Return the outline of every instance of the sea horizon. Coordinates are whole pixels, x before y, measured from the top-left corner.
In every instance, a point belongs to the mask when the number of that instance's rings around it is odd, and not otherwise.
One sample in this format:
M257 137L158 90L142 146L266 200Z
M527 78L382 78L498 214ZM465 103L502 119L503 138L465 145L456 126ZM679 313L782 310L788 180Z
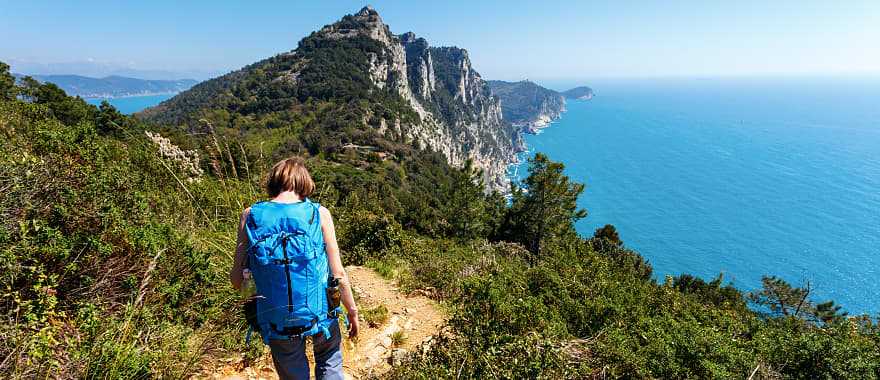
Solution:
M588 186L579 204L591 214L577 224L578 231L586 237L603 224L615 224L627 246L638 251L653 264L655 279L687 273L710 279L722 273L726 282L746 291L759 289L761 275L777 275L795 285L812 284L816 301L833 300L851 314L880 313L880 286L871 282L880 261L880 193L880 112L873 105L880 102L880 76L750 76L744 77L621 79L536 81L557 91L583 85L592 87L597 96L587 101L568 101L567 112L537 135L526 135L529 157L539 151L566 165L566 174Z
M575 87L584 86L591 87L597 94L603 85L633 82L671 82L694 81L740 82L761 81L807 81L811 82L822 81L833 81L880 82L880 71L856 73L849 72L833 73L763 73L729 74L657 75L647 75L643 76L625 75L618 76L608 75L592 77L570 78L540 77L536 78L501 79L514 82L521 80L528 80L536 83L546 88L561 92ZM493 80L499 78L490 78L487 80Z

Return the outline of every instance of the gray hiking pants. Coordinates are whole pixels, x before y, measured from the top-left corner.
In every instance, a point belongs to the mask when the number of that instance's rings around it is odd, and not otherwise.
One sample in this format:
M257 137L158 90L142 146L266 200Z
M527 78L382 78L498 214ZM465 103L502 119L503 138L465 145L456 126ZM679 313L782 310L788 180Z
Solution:
M269 345L270 346L275 367L280 379L285 380L308 380L310 376L310 370L305 350L305 337L295 337L287 340L270 340ZM343 380L342 354L340 349L341 337L338 321L334 321L329 328L331 335L331 339L326 339L323 333L313 334L313 346L316 366L315 370L316 380Z

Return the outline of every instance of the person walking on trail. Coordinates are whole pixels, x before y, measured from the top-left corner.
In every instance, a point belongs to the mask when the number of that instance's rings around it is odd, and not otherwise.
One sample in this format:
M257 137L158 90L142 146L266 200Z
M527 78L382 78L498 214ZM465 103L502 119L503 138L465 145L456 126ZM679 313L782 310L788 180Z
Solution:
M347 312L350 339L358 335L358 312L347 276L342 264L332 217L328 210L308 198L316 188L302 158L292 157L276 163L267 175L266 187L270 200L256 203L243 211L239 225L235 259L230 275L233 286L241 290L244 281L252 281L256 288L256 319L254 323L264 342L270 346L275 367L280 379L309 379L310 371L305 350L305 339L312 336L317 379L343 379L340 326L341 302Z

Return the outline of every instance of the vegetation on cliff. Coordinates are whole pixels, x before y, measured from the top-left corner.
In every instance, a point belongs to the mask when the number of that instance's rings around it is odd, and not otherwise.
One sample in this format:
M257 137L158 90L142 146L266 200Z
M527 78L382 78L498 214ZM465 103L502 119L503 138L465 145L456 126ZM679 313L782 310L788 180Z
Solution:
M305 155L319 186L315 197L335 214L345 263L368 265L396 280L405 291L419 291L447 304L453 314L448 329L428 351L413 353L390 375L397 378L529 378L533 377L690 378L747 378L753 373L762 378L880 378L880 330L871 318L844 316L834 306L810 301L808 291L768 277L764 288L747 295L717 279L708 282L688 275L655 281L649 263L626 246L611 225L598 230L593 237L577 236L572 223L583 215L574 202L584 188L565 177L563 166L539 155L530 160L529 175L509 203L474 184L474 171L453 169L438 155L411 148L389 154L354 148L336 152L302 150L302 125L244 129L206 125L203 134L142 124L113 110L108 104L99 108L69 97L54 85L26 82L24 87L13 86L6 71L0 73L0 175L2 226L0 230L0 370L6 377L111 378L184 377L196 370L199 361L219 350L253 353L259 342L245 346L241 301L227 281L239 210L261 198L260 176L275 159L291 154ZM163 134L184 151L195 151L203 175L186 168L178 155L167 155L145 131ZM310 122L329 129L334 121L320 118Z

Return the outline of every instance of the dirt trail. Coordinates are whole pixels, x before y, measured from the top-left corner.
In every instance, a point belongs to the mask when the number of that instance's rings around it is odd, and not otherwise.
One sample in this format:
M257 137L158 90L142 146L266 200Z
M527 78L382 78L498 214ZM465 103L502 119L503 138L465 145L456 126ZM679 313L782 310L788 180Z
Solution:
M372 270L364 267L351 266L346 269L356 294L358 306L361 311L360 332L357 342L348 340L344 332L343 346L344 368L347 379L359 379L381 374L389 370L393 361L409 352L420 349L431 342L431 338L438 333L445 321L446 316L435 302L423 296L402 294L394 284L382 278ZM265 354L249 367L245 368L241 357L221 359L193 378L223 380L255 380L260 379L273 380L278 378L274 370L268 347L264 347ZM383 304L388 311L387 321L374 327L370 326L364 319L364 311Z

